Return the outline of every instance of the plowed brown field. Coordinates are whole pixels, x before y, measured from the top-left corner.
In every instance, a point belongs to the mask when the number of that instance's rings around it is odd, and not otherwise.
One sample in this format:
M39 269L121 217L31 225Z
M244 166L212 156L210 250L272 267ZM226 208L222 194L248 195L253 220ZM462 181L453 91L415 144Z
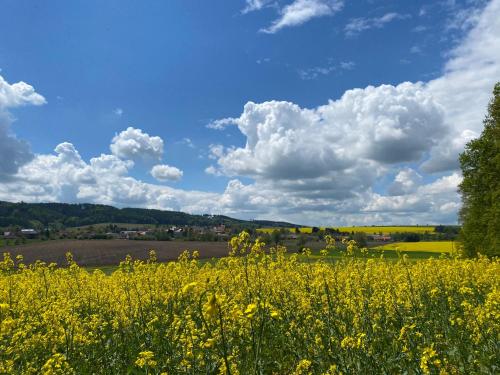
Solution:
M198 250L201 258L221 257L228 254L228 244L224 242L168 241L146 241L124 240L54 240L15 246L1 247L0 253L10 252L13 257L19 254L23 255L25 264L29 264L39 260L47 262L55 262L59 265L66 265L66 252L71 252L75 261L82 266L118 265L127 255L131 255L134 259L147 259L150 249L155 250L159 261L175 260L185 250Z

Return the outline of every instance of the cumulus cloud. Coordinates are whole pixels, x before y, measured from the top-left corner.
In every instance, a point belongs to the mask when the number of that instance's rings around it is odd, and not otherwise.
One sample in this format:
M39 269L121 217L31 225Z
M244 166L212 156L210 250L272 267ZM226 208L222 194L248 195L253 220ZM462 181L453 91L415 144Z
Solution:
M450 133L431 150L431 157L420 165L421 170L428 173L436 173L459 169L459 155L464 149L466 144L473 139L477 138L480 134L472 130L466 129L459 133L452 127L450 127Z
M424 212L428 214L433 213L439 217L443 217L451 213L456 216L456 209L459 205L460 199L457 189L457 185L461 182L461 178L459 174L455 173L454 174L443 177L431 183L420 186L411 193L402 195L388 196L383 196L378 194L374 194L371 200L363 209L364 212L377 212L381 213L394 212L398 212L404 214L410 214L416 212ZM451 207L455 207L455 210L450 210Z
M217 176L221 176L224 174L218 170L215 166L211 165L207 167L206 166L205 170L204 170L206 174Z
M209 153L208 157L211 159L217 159L223 156L224 154L224 146L220 144L210 144L209 147Z
M28 143L15 137L10 131L6 120L2 123L1 113L0 115L0 181L8 178L16 173L21 166L32 160L33 156L31 149Z
M222 118L224 119L220 119L214 120L208 123L206 127L210 129L219 130L223 130L229 126L234 125L235 125L235 119L233 118Z
M387 24L395 20L399 20L408 18L411 16L397 13L391 12L383 15L383 16L371 18L354 18L346 25L344 29L346 36L351 37L355 36L359 34L364 31L371 29L381 29Z
M261 29L260 31L266 33L275 33L283 28L301 25L315 18L326 16L330 16L341 10L343 6L343 0L294 0L292 3L285 6L280 10L280 17L273 22L269 27Z
M247 139L245 147L227 149L223 154L218 148L218 165L227 175L241 175L274 180L284 179L289 180L318 178L333 172L353 169L359 164L370 162L386 164L420 160L426 151L430 150L437 136L442 135L445 130L442 119L442 110L424 90L423 84L404 83L397 86L385 85L347 91L340 99L313 109L304 109L293 103L272 101L258 104L251 102L247 103L240 117L232 120Z
M33 105L38 106L46 103L45 97L35 92L32 86L22 81L14 84L10 84L0 75L0 181L9 178L16 173L21 166L32 160L34 156L31 151L29 144L26 141L18 139L11 131L11 125L13 121L11 114L9 113L9 109L28 105Z
M410 168L404 168L398 172L394 179L393 183L389 186L388 190L390 195L395 196L403 195L415 192L415 191L422 182L422 177L419 173L414 170Z
M246 0L246 5L242 12L244 14L263 9L265 7L269 6L273 4L273 0Z
M500 79L500 44L499 40L500 30L500 0L493 0L479 13L473 11L469 21L475 24L460 44L449 53L450 57L444 68L444 75L428 83L427 89L444 109L445 121L450 130L447 136L442 138L440 142L432 149L430 157L423 165L423 170L429 172L441 172L458 168L457 156L463 149L464 144L481 133L483 126L482 121L485 115L494 84Z
M160 181L177 181L181 179L184 173L179 169L175 167L163 164L161 165L155 165L151 170L151 175L156 179Z
M10 85L1 75L0 77L0 110L28 105L41 105L46 103L45 97L35 92L34 88L30 85L22 81Z
M37 155L32 161L21 167L16 175L10 180L0 184L0 199L31 202L41 201L46 202L89 202L107 204L119 206L131 206L203 212L207 212L215 200L217 195L210 193L194 192L172 189L168 187L145 183L127 175L134 164L131 160L123 160L114 155L102 154L86 163L72 143L64 142L55 147L54 154Z
M162 158L164 149L164 142L159 136L151 136L140 129L129 127L113 137L110 149L113 154L123 159L146 161L160 160Z
M195 213L227 214L244 218L255 218L280 219L315 225L324 224L401 223L409 220L413 223L454 222L459 200L455 187L459 180L458 175L447 177L426 185L420 185L413 193L397 197L386 197L373 193L369 187L373 182L373 165L365 165L364 174L357 171L342 170L338 184L332 184L329 179L318 178L313 181L296 180L291 187L283 181L276 182L263 180L246 184L237 179L231 179L223 193L213 193L175 189L167 186L145 183L127 175L134 164L112 155L102 154L85 162L72 144L67 142L57 145L54 154L36 156L34 160L20 168L14 179L0 184L0 199L19 201L89 202L114 205L119 207L130 206L184 211ZM345 189L349 194L341 196L337 193L345 186L357 185L364 187L356 190ZM428 207L428 212L419 208Z

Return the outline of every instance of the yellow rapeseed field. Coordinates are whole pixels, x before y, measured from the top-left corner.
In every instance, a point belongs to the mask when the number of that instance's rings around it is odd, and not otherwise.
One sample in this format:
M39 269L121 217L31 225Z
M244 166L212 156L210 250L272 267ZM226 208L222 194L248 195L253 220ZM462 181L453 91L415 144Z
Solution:
M457 242L451 241L421 241L419 242L400 242L382 245L374 248L380 250L396 250L409 252L414 251L430 252L441 253L453 253L458 251L458 246Z
M40 263L28 267L6 255L0 266L0 373L5 374L399 374L463 374L498 373L500 361L500 261L487 259L465 260L452 257L415 262L391 262L380 259L356 259L348 256L337 262L299 262L296 255L285 256L285 249L279 246L264 254L262 242L252 243L245 232L231 240L231 255L212 263L199 264L195 254L186 253L176 262L157 264L153 252L148 262L126 259L112 275L107 276L101 271L87 272L68 259L69 267L61 268ZM328 237L323 255L336 250L332 239ZM353 241L347 243L346 255L358 251Z
M406 232L417 233L432 233L436 230L434 226L363 226L357 227L344 227L336 228L343 232L363 232L369 234L377 234L381 232L384 234L395 233L399 232L400 233Z

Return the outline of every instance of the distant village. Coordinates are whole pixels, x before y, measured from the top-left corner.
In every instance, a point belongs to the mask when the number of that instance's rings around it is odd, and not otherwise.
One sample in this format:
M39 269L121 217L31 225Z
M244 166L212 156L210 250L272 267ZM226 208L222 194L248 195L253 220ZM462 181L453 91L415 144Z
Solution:
M49 227L41 229L13 227L8 230L4 230L1 238L19 243L26 242L26 240L61 239L102 239L149 240L172 240L177 239L211 241L227 241L232 233L231 229L227 227L223 224L211 227L193 226L177 226L151 227L140 225L130 225L122 226L114 224L108 224L106 225L91 225L83 227L71 228L65 228Z
M386 234L368 234L360 232L343 232L330 228L322 229L313 227L311 233L302 233L299 228L277 228L273 230L260 230L256 228L247 228L239 226L228 226L223 224L212 226L204 226L190 225L178 226L174 225L166 226L139 224L96 224L87 226L66 228L59 225L53 225L43 228L24 228L15 226L7 228L0 232L0 245L20 245L28 242L63 239L88 240L130 240L153 241L226 241L243 230L247 231L255 238L260 237L266 244L276 244L285 242L296 243L299 247L307 242L316 241L323 241L325 235L329 235L340 241L344 239L353 239L362 246L368 246L372 244L398 241L407 242L414 242L430 240L451 240L455 238L457 233L448 231L449 227L439 233L411 233L407 232Z

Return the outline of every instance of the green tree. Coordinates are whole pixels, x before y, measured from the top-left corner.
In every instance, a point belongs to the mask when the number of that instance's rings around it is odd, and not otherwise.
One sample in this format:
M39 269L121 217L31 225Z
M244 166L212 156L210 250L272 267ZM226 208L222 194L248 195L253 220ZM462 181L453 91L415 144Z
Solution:
M356 232L355 234L354 232L353 238L356 242L359 247L366 247L367 245L367 237L366 233L362 232Z
M307 242L307 236L303 234L302 234L297 237L297 249L300 253L305 246Z
M276 230L274 230L271 235L272 241L275 245L277 245L281 242L282 238L282 235L280 231Z
M493 92L493 97L488 106L488 112L484 121L484 129L480 137L469 142L466 146L465 150L460 156L460 162L463 176L463 180L459 187L462 197L463 206L460 212L460 219L462 223L462 228L460 236L465 255L469 257L475 256L479 253L491 256L500 256L500 82L495 85Z

